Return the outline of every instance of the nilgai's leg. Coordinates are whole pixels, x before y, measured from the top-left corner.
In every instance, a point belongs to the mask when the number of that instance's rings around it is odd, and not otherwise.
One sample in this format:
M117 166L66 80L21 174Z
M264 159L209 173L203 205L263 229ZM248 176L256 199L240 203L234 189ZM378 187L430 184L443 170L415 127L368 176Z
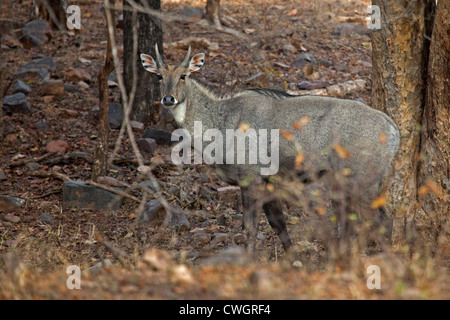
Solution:
M248 188L241 188L241 192L242 198L244 220L243 221L244 232L246 236L246 245L247 251L251 254L255 253L256 242L256 238L258 230L259 222L259 209L258 202L253 192Z
M278 200L273 200L268 202L263 205L263 209L273 230L275 231L280 239L286 252L292 245L291 241L287 230L285 218L281 209L281 204Z

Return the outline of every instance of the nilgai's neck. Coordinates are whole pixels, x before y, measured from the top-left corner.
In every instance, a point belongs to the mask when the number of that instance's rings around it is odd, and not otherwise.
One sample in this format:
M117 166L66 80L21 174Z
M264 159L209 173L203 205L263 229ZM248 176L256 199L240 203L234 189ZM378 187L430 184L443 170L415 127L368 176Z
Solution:
M179 125L191 131L194 125L194 121L201 121L204 129L211 129L217 127L217 120L218 112L221 107L221 100L212 92L198 81L188 78L186 82L186 97L183 103L184 113L183 121L177 121Z

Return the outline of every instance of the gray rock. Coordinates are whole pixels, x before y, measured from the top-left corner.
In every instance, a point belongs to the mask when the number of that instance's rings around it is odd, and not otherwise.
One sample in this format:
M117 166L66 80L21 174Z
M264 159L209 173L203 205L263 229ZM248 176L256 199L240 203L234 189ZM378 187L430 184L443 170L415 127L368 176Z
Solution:
M55 222L56 221L55 218L53 218L50 214L44 213L43 213L40 218L39 220L43 223L46 224L51 224Z
M149 189L146 191L149 191L153 193L158 191L157 190L156 183L155 183L151 180L146 180L139 183L139 187L142 189ZM164 182L157 181L158 184L161 189L164 184Z
M73 84L64 84L64 90L65 92L74 93L79 91L79 87L78 89L77 85Z
M33 125L37 130L45 132L49 130L50 128L49 124L44 120L40 120L33 124Z
M162 221L164 213L164 208L160 201L155 199L152 200L146 203L144 209L137 219L138 223L148 223L154 220L160 220Z
M25 94L27 94L31 92L31 88L21 80L16 80L12 86L14 95L16 93L17 93L21 92Z
M107 268L113 269L114 267L110 259L106 259L102 261L89 268L88 269L83 271L82 273L88 273L92 275L95 275L99 273Z
M307 53L303 53L296 57L296 58L292 65L297 68L301 68L309 64L314 64L317 62L313 54L309 53L305 52Z
M296 53L297 51L297 49L291 44L287 44L282 47L282 50L287 53Z
M151 138L141 138L137 140L137 144L139 148L142 152L149 153L147 154L152 155L155 151L157 147L157 144L155 140Z
M26 98L24 94L25 93L20 92L15 94L3 97L3 108L6 112L10 114L19 113L31 113L31 107Z
M21 36L20 36L18 40L20 41L24 49L31 49L35 47L40 47L46 40L45 41L39 38L34 35L30 34L25 34Z
M178 143L179 139L179 136L170 132L164 130L152 128L150 128L145 131L143 135L143 138L150 138L155 140L158 145L170 145L176 143ZM171 141L173 135L174 137L174 142Z
M333 33L332 31L332 35L343 36L347 36L353 34L355 34L366 35L370 33L370 29L367 28L358 24L344 23L340 23L335 27Z
M109 103L109 123L111 127L112 128L117 129L121 127L124 117L123 109L121 104L117 103Z
M39 167L39 163L35 162L31 162L29 163L28 163L24 166L27 167L30 171L34 171Z
M52 38L53 34L52 30L48 21L41 19L37 20L33 20L25 24L23 28L21 29L23 34L26 35L31 35L35 37L41 41L41 42L45 42Z
M64 90L64 85L63 81L59 79L59 80L50 79L48 80L44 80L42 84L41 83L41 88L43 95L48 95L63 96L65 91Z
M30 68L28 69L22 69L16 73L16 78L20 80L29 81L35 81L35 82L43 80L49 79L49 73L46 69L34 68Z
M6 175L2 169L0 169L0 181L4 181L8 179Z
M184 6L181 11L180 14L186 16L194 18L202 19L202 18L204 15L204 11L202 8L194 7Z
M91 185L87 185L84 181L65 181L63 184L63 204L65 208L73 208L88 209L99 210L103 209L112 210L118 210L121 204L122 200L121 196L103 189ZM119 190L121 189L117 188L115 189Z
M4 195L0 195L0 212L13 211L19 209L25 202L25 200L20 198L9 196Z
M184 232L188 231L191 227L191 226L188 220L184 211L181 207L177 206L171 206L172 215L170 220L169 222L169 226L171 226L175 227L176 231L180 232Z
M200 263L200 265L222 265L226 264L241 265L245 265L249 264L251 260L243 247L235 246L231 246L226 248L221 251L216 255L211 257Z
M51 57L45 56L46 57L37 58L28 63L21 68L22 70L29 69L45 69L48 71L54 70L55 66L54 61Z
M146 204L142 212L138 218L138 223L144 223L155 222L161 224L165 220L166 214L166 210L159 200L153 199ZM170 206L171 218L167 225L175 228L178 232L184 232L190 229L191 225L187 219L184 211L181 207L177 206Z

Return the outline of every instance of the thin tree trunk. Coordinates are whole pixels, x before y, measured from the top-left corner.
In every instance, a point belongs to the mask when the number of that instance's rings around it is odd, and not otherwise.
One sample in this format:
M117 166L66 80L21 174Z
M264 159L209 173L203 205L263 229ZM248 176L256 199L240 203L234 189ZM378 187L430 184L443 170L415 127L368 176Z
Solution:
M392 174L386 185L391 196L387 206L394 218L394 225L392 239L395 248L400 248L404 243L406 222L412 222L418 205L417 197L418 173L418 162L421 145L421 134L420 129L425 103L427 67L430 35L427 25L430 9L435 0L419 0L412 2L408 0L391 1L373 0L373 5L378 5L381 10L381 29L372 32L373 59L373 87L372 98L374 107L383 111L393 118L398 125L401 137L401 143L397 156L394 160Z
M125 9L124 14L124 80L127 92L131 93L133 78L133 65L137 66L137 75L138 81L132 110L130 116L132 120L136 120L144 123L155 122L159 111L159 105L154 102L160 100L160 94L159 81L156 75L150 73L141 67L139 53L146 53L155 56L155 43L157 43L161 53L163 48L162 41L162 34L161 21L149 15L141 13L137 13L137 21L133 21L133 13ZM133 25L137 24L138 44L138 55L133 60ZM160 10L160 0L148 0L150 9ZM135 2L143 5L146 1L139 0ZM129 5L128 0L123 0L123 5Z
M98 177L107 175L108 159L108 145L110 128L109 127L109 116L108 93L108 78L110 74L114 69L111 41L108 30L107 31L108 37L105 63L98 76L99 100L99 121L98 130L99 134L94 154L94 160L92 172L92 179L95 183ZM112 25L107 27L111 27L115 29L115 15L112 13ZM113 0L111 5L115 5Z
M205 11L206 11L206 20L210 23L219 28L221 27L220 16L220 0L207 0Z

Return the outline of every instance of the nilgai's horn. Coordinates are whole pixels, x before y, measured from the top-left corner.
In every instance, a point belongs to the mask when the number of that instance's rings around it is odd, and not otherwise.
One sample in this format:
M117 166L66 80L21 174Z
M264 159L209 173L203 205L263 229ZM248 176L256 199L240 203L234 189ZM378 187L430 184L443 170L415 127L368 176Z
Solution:
M165 65L159 53L158 46L156 42L155 47L156 60L159 68L164 67Z
M191 46L189 45L187 54L185 58L181 64L180 66L185 67L187 68L189 65L190 60L189 60L191 52Z

